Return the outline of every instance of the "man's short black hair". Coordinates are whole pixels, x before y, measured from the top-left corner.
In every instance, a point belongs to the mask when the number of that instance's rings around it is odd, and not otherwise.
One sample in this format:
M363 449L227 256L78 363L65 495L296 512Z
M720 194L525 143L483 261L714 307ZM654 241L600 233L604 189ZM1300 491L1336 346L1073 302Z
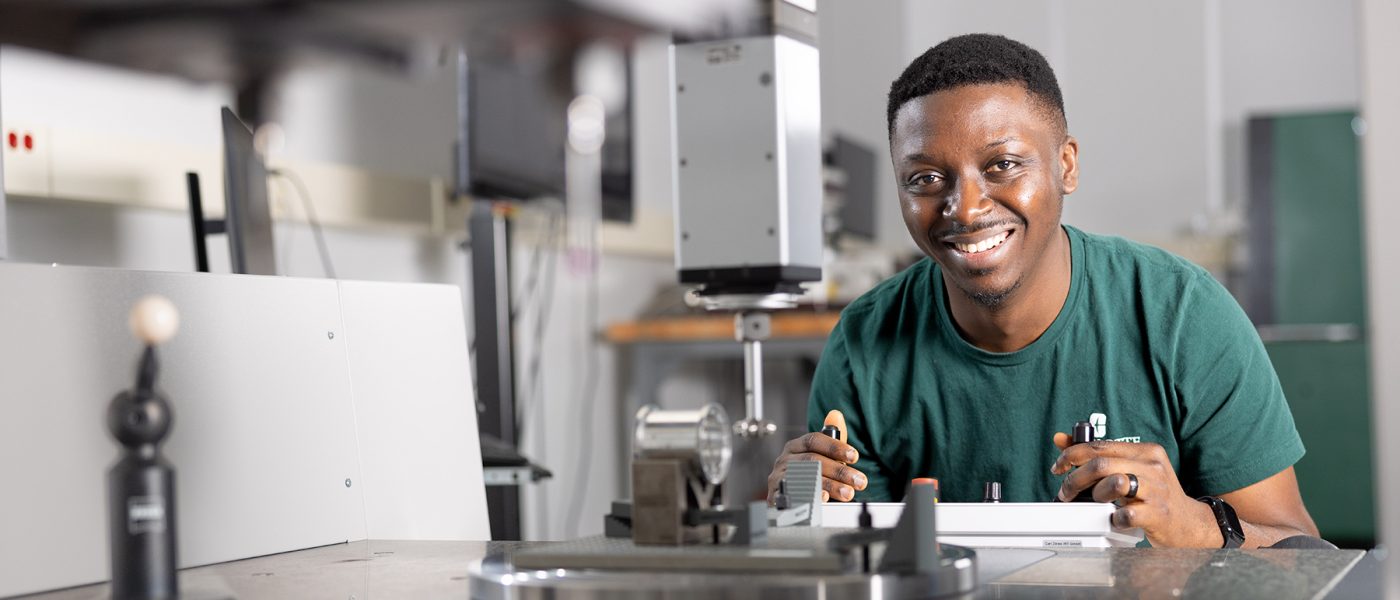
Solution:
M948 39L931 48L913 61L892 84L888 97L887 117L889 132L892 133L896 113L903 105L911 100L940 91L964 85L1017 82L1023 84L1031 96L1042 103L1063 131L1066 123L1063 98L1054 73L1044 56L1031 47L1003 36L991 34L967 34Z

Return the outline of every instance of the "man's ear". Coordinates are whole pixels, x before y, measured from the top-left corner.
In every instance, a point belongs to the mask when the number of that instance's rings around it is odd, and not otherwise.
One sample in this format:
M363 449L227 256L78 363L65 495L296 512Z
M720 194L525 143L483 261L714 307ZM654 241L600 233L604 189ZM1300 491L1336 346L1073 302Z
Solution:
M1067 135L1060 150L1061 193L1067 195L1072 193L1077 189L1078 179L1078 149L1077 140L1072 136Z

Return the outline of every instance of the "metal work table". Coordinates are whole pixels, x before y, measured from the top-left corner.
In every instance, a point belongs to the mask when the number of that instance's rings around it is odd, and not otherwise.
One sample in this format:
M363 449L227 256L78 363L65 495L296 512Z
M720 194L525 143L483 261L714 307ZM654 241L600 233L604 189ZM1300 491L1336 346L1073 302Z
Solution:
M1100 551L1062 551L1011 549L979 549L979 598L1034 598L1046 596L1088 598L1134 597L1138 598L1209 597L1288 599L1326 597L1346 598L1379 597L1381 566L1375 554L1352 550L1175 550L1131 548ZM545 544L541 542L484 542L380 541L374 539L183 570L180 578L184 598L323 598L347 600L374 598L469 598L469 569L481 558ZM99 584L33 596L48 600L106 599L109 595L106 584ZM725 584L724 577L707 576L706 580ZM732 577L733 585L743 585L741 577Z

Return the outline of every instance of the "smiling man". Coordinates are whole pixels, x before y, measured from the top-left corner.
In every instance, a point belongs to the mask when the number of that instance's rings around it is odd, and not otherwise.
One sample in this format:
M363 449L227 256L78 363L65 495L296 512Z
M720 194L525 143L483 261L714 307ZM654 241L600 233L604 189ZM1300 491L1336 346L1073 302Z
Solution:
M929 257L876 287L846 308L827 345L813 383L808 420L815 431L829 410L841 410L848 422L849 445L814 432L788 442L769 479L770 498L790 461L821 460L825 492L836 500L898 501L914 477L938 477L944 501L979 502L985 481L1001 481L1006 502L1069 500L1087 490L1097 502L1116 502L1115 525L1143 528L1153 545L1185 547L1268 546L1293 536L1318 535L1299 494L1292 466L1304 452L1275 373L1253 327L1229 293L1201 268L1165 252L1117 238L1094 235L1060 224L1063 198L1079 186L1078 142L1069 134L1060 89L1044 56L1022 44L999 36L978 34L950 38L913 61L890 88L888 114L890 149L904 220L913 239ZM1063 430L1088 419L1104 441L1071 446Z

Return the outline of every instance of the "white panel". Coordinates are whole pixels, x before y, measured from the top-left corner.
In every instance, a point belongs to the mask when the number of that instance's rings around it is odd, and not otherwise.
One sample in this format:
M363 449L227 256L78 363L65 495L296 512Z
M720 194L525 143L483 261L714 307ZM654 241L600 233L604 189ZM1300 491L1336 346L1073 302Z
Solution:
M343 340L338 309L335 282L262 277L156 273L0 263L0 401L6 417L0 420L0 478L8 492L0 496L0 566L0 596L100 581L108 577L105 471L119 454L104 425L105 410L113 394L132 385L139 345L126 330L127 311L135 299L150 292L166 295L181 309L182 330L161 352L162 370L159 386L174 405L174 429L163 452L175 466L181 565L197 565L363 538L365 534L360 487L345 487L345 479L358 480L350 389Z
M91 63L15 46L5 46L0 54L4 86L0 86L6 112L34 123L117 138L142 140L162 144L217 147L221 139L219 106L232 104L233 94L227 86L195 83L188 80Z
M1400 5L1390 0L1365 0L1361 3L1362 55L1364 90L1362 98L1366 132L1362 137L1363 151L1364 201L1369 326L1368 335L1371 357L1374 456L1377 479L1376 502L1380 542L1389 548L1384 568L1387 599L1400 600L1400 500L1400 429L1400 352L1400 281L1395 264L1400 261L1400 236L1394 235L1393 224L1400 220L1400 189L1394 185L1393 169L1400 157L1400 80L1394 75L1400 71L1400 40L1394 33L1400 29Z
M0 146L0 154L3 158L3 181L6 192L19 196L49 196L52 192L51 154L52 140L48 128L12 116L0 113ZM14 134L19 145L11 148L8 137ZM33 146L27 148L21 143L25 136L29 136Z
M358 427L369 538L374 539L490 540L467 342L459 289L455 286L341 282L340 287Z
M0 261L8 257L8 234L6 220L7 211L6 204L4 169L4 158L3 153L0 153ZM3 119L3 101L0 101L0 119ZM0 68L0 80L3 80L3 68Z

